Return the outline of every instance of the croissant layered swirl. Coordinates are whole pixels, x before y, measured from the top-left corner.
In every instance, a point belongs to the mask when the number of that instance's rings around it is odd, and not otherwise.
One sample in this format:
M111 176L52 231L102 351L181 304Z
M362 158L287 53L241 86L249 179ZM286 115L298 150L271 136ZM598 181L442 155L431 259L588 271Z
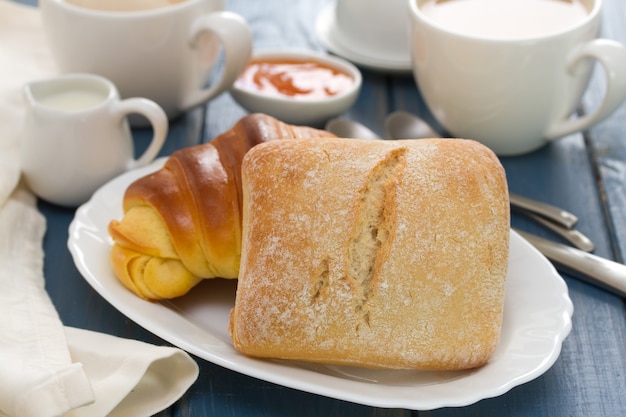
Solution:
M160 170L136 180L126 190L123 201L124 218L111 221L108 230L114 242L111 253L111 261L116 276L129 289L142 298L153 300L173 298L183 295L203 279L212 278L238 278L241 250L242 200L241 165L244 155L257 144L271 140L334 136L327 132L313 128L289 125L262 114L252 114L241 119L229 130L208 143L182 149L174 153Z

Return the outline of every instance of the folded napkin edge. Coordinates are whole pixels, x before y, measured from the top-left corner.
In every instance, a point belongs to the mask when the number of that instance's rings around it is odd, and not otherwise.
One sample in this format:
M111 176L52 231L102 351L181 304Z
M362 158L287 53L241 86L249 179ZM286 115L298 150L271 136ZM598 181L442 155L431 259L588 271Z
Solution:
M16 400L16 417L32 417L57 415L59 416L64 414L69 410L87 405L94 402L95 396L88 378L81 363L74 363L63 369L57 372L27 392L20 395Z

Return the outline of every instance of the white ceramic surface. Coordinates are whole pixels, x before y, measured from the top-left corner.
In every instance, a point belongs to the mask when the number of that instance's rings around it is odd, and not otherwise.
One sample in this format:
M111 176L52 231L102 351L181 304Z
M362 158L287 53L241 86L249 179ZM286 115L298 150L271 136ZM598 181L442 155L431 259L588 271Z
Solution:
M242 107L251 112L259 112L267 114L287 123L307 125L321 123L348 110L354 103L358 97L362 83L362 77L360 71L353 65L343 59L316 52L297 50L269 50L256 51L253 55L253 59L282 59L306 62L315 61L343 70L353 78L354 82L350 89L333 96L316 99L299 99L291 97L277 97L238 87L236 82L230 90L232 96Z
M379 15L373 24L369 22L360 23L358 17L350 17L350 8L358 7L359 1L349 0L351 1L332 3L323 8L317 17L315 27L317 38L326 49L335 54L343 57L358 65L382 72L402 73L411 71L411 64L408 27L409 27L408 10L404 9L403 14L398 13L406 4L406 0L394 1L394 6L401 6L397 10L387 9L387 15ZM387 5L387 2L378 2L378 5ZM385 35L381 36L380 30L386 31ZM348 21L348 26L343 25L342 21ZM351 31L348 27L353 27L358 30ZM366 37L360 36L360 32L364 32Z
M21 166L26 183L37 196L56 204L75 207L87 201L99 187L124 171L146 165L155 159L165 140L168 130L168 120L163 110L154 102L141 98L120 100L117 89L109 80L90 74L70 74L27 84L24 88L26 115L21 148ZM134 159L134 145L126 117L134 112L146 117L153 129L153 136L150 144L141 157Z
M100 11L77 6L62 0L40 0L40 6L45 30L53 56L62 72L87 72L101 75L111 80L118 88L123 98L138 96L148 98L158 103L170 117L204 103L229 88L246 64L251 54L252 37L250 29L242 17L231 12L222 11L224 7L223 0L186 0L176 4L154 9L135 11ZM220 44L225 50L223 67L220 74L209 87L204 86L216 62ZM160 0L140 0L151 4ZM139 0L127 0L123 3L131 3ZM95 2L86 0L82 3Z
M570 29L547 35L520 39L493 39L461 34L432 22L418 7L424 0L409 0L411 20L411 48L414 75L421 93L434 116L453 136L477 140L487 145L499 155L515 155L534 151L550 141L587 128L605 119L621 104L626 96L626 49L619 42L597 38L601 21L602 0L584 0L590 12L586 19ZM607 93L601 106L589 115L577 118L568 118L578 105L588 83L594 61L600 62L604 68L607 80Z
M238 372L300 390L371 406L422 410L469 405L485 398L501 395L514 387L538 377L551 367L560 354L562 343L570 331L573 308L565 283L546 259L516 233L512 232L503 325L500 343L490 362L481 368L458 372L425 372L405 370L376 370L254 359L243 356L234 349L227 330L229 313L234 304L236 282L231 280L206 280L182 298L159 303L147 302L137 297L120 284L113 274L109 261L109 253L112 243L105 229L112 218L121 218L123 192L132 181L157 169L165 162L162 158L149 166L120 176L100 189L88 203L79 208L70 227L68 245L78 269L93 288L123 314L155 334L201 358Z

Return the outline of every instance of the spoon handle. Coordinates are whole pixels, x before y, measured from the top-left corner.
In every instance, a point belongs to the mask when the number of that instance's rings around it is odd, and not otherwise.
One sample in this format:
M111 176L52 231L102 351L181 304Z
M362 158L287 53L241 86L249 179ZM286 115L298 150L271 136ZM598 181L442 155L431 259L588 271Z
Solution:
M514 230L539 250L545 256L553 262L557 267L561 271L589 283L610 291L622 297L626 297L626 265L621 264L568 246L539 237L535 235L517 230Z
M511 206L515 208L526 210L546 218L569 229L570 229L577 223L578 219L575 215L560 208L519 195L511 193L509 197Z

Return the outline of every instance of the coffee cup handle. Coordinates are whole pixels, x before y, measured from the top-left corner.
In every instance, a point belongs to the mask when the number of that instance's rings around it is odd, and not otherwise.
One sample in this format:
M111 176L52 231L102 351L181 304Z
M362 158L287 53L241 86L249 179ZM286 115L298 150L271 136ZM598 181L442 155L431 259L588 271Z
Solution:
M149 146L139 158L130 160L126 169L132 169L146 165L154 160L163 146L167 135L169 125L167 116L163 109L153 101L143 98L130 98L119 101L113 111L116 116L120 118L120 123L128 114L140 114L146 117L149 121L153 130L153 135Z
M584 130L604 120L616 110L626 98L626 48L618 42L605 39L596 39L585 44L572 52L569 61L568 72L574 72L578 64L587 59L595 59L601 63L606 73L606 92L603 101L595 112L581 117L561 121L552 126L546 134L546 139L553 140L575 132Z
M212 98L229 89L245 68L251 56L252 50L252 33L244 18L234 12L222 11L199 16L193 23L189 35L190 46L194 49L198 38L204 32L213 33L219 41L224 51L224 66L218 80L209 87L194 91L184 101L182 107L186 110L205 103Z

